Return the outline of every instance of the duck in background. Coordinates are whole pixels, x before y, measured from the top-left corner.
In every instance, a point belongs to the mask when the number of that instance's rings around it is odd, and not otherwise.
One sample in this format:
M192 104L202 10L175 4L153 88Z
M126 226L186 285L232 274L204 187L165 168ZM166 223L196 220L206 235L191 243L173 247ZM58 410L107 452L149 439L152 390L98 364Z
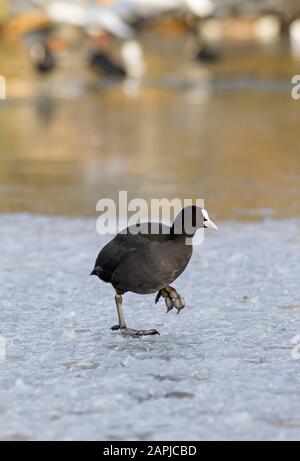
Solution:
M213 16L215 12L215 6L211 0L117 0L109 2L110 6L128 23L146 26L151 23L151 31L176 30L175 23L173 23L173 29L167 19L170 18L177 19L182 25L181 29L187 32L192 31L196 44L193 53L191 53L196 60L202 62L212 62L218 59L219 54L205 43L195 31L193 25ZM135 46L140 44L136 41ZM180 26L176 28L180 31Z
M35 32L27 34L26 38L29 55L32 64L36 71L40 73L48 73L56 68L56 62L55 57L47 40L47 36L43 38L36 35L40 35Z
M134 33L132 28L122 20L116 12L108 6L92 3L87 5L83 4L72 4L61 1L54 1L52 2L47 2L43 7L49 19L57 25L62 24L67 24L82 29L92 44L92 49L89 59L89 66L98 73L107 77L122 78L126 77L126 70L122 64L117 62L110 54L108 48L109 36L115 37L121 41L126 40L132 37Z
M122 42L134 36L133 28L126 23L110 8L90 2L87 6L86 2L76 2L32 0L30 2L31 8L16 11L8 18L5 28L5 35L11 41L15 41L21 38L25 44L31 63L37 71L44 74L56 68L56 51L66 50L69 45L61 43L57 50L51 43L58 43L57 37L64 26L83 32L83 37L87 38L92 44L92 49L89 59L89 65L95 70L107 76L117 75L123 77L127 76L125 68L111 58L107 47L96 49L93 38L99 36L115 37Z
M200 1L196 0L185 0L188 10L189 14L192 15L191 24L192 22L192 30L196 39L195 51L194 52L194 57L198 62L203 63L213 63L220 58L220 54L208 44L208 42L203 36L201 32L202 26L205 22L211 18L213 18L216 12L216 8L212 1L213 0L204 0Z
M34 68L41 73L45 73L55 68L55 61L54 54L51 48L51 34L53 30L53 26L45 14L37 8L32 8L27 10L11 13L6 2L4 0L0 0L0 14L2 15L3 29L3 37L9 42L13 43L21 39L27 49L29 58Z
M127 74L125 68L122 64L118 62L110 55L109 48L109 43L110 39L109 35L104 31L101 32L97 29L94 34L91 34L90 39L92 50L90 51L89 62L89 66L98 74L115 79L121 79L125 78Z

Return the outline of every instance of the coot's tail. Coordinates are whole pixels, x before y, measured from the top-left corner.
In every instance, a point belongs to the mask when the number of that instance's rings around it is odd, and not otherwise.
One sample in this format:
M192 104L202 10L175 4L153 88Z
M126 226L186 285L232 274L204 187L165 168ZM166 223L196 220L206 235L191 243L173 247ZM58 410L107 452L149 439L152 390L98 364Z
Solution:
M95 275L100 276L100 275L103 271L101 267L99 266L95 266L91 273L90 272L90 276Z
M100 266L95 266L90 275L95 275L99 277L99 278L105 282L110 282L110 275L105 272L105 270Z

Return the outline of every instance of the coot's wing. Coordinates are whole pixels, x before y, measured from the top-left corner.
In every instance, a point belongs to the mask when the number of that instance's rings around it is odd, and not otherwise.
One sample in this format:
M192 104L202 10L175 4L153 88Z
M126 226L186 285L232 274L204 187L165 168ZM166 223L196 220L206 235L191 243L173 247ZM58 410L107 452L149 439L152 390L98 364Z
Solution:
M120 294L130 291L135 293L146 294L153 293L168 285L176 279L184 270L191 256L192 251L192 247L184 245L178 246L171 240L165 242L148 240L144 245L134 249L123 258L119 263L111 277L111 283Z
M98 256L92 273L95 274L105 282L111 282L112 275L124 257L136 249L142 246L149 241L154 242L160 242L168 239L170 234L170 227L160 223L143 223L139 225L133 225L117 234L108 244L103 247Z

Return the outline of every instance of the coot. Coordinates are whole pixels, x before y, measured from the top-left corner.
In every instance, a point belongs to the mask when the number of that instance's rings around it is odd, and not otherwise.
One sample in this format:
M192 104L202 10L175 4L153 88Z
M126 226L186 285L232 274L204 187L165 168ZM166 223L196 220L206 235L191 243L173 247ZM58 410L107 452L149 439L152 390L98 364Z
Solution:
M123 334L136 337L138 336L160 334L156 329L144 330L135 330L127 327L122 308L122 295L127 292L132 292L140 294L149 294L157 292L156 304L162 295L165 300L168 312L175 307L178 314L185 305L184 300L170 284L184 271L192 255L192 238L198 228L218 229L209 218L207 211L203 208L192 205L182 209L170 227L161 223L148 222L130 226L115 236L100 252L96 260L95 266L91 274L99 277L104 282L111 283L116 292L115 299L118 314L119 324L112 327L113 331L121 329Z

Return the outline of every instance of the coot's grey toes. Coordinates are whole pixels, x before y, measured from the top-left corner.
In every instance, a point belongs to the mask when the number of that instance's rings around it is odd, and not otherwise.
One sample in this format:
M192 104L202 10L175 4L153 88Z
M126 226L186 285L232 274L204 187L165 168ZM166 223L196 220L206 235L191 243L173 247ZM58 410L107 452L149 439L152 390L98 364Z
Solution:
M185 303L184 298L179 295L178 295L174 302L175 307L177 310L177 314L185 307Z
M111 327L111 330L115 330L113 331L118 330L120 329L120 325L118 324L119 325L115 325Z
M124 336L136 338L143 336L160 334L156 329L144 330L137 330L129 328L122 328L121 331Z
M166 289L161 289L157 294L155 300L155 305L158 302L161 296L164 298L167 298L168 296L168 291L167 293Z
M174 301L178 298L179 295L178 294L175 289L171 289L169 292L168 296Z
M166 314L167 313L174 308L174 304L173 300L169 297L166 297L165 299L165 303L167 308Z
M137 330L129 328L121 328L121 331L122 335L127 336L133 337L136 338L140 336L140 334L139 330Z
M140 330L139 332L141 336L152 335L160 335L160 333L155 329L152 329L148 330Z
M162 295L161 296L161 291L159 291L156 296L155 300L155 304L157 304L157 303Z

